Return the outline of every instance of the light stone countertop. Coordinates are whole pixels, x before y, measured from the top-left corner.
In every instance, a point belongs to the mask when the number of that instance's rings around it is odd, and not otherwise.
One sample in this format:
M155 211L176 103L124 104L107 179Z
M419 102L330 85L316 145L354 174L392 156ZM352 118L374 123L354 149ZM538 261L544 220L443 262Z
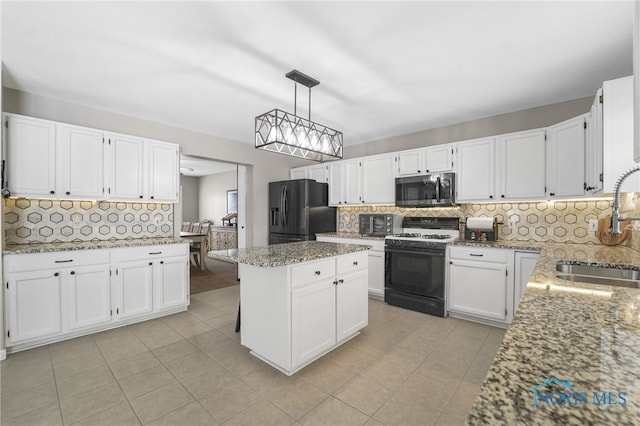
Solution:
M353 239L376 240L384 240L386 236L363 234L352 232L327 232L325 233L317 233L316 236L332 237L337 238Z
M64 242L60 243L21 244L17 245L10 245L4 248L2 255L55 252L94 249L105 249L142 246L155 245L178 244L183 243L188 245L189 241L180 238L168 237L162 237L160 238L122 239L121 240L101 241Z
M306 241L302 242L296 242L241 249L235 249L214 251L208 252L208 257L214 259L229 262L242 263L262 267L276 267L305 262L367 250L370 248L365 245L345 244L313 241Z
M613 247L591 244L532 243L532 247L540 247L541 253L524 295L467 420L468 425L609 424L625 425L638 424L640 417L640 289L626 288L567 281L555 278L556 262L605 265L640 270L640 252L627 247ZM557 403L561 392L568 392L574 404L553 404L542 402L535 408L533 388L552 378L566 383L570 379L571 389L557 383L545 385L537 389L543 392L552 392ZM598 394L601 402L603 392L611 392L612 401L622 402L617 393L626 391L625 404L597 404L593 392ZM505 242L487 244L494 247L509 248Z

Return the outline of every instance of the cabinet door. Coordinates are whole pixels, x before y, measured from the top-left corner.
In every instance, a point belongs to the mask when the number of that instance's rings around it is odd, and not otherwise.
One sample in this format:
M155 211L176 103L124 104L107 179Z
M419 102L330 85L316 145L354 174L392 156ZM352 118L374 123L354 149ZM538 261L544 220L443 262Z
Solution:
M327 182L328 166L323 164L316 166L311 166L307 168L307 177L318 182L325 183Z
M497 263L483 262L461 261L450 261L449 270L449 310L498 321L507 321L507 296L508 290L507 286L506 265Z
M609 81L603 82L603 163L604 171L603 192L608 193L613 192L616 180L625 172L636 165L633 159L634 150L633 145L634 132L633 125L634 120L633 89L633 75ZM640 173L636 173L629 176L625 181L621 189L624 192L640 192Z
M384 252L379 251L369 250L368 255L368 290L370 295L376 296L379 298L384 298L384 280L385 278L384 273L385 261Z
M178 198L178 174L179 154L178 145L167 143L153 141L148 143L148 192L149 199L154 201L177 202Z
M398 153L398 177L415 175L425 173L425 148L403 151Z
M306 178L306 168L304 167L300 167L302 168L298 168L292 169L290 171L290 179L292 180L297 179L301 179Z
M185 257L172 257L154 261L154 295L156 299L156 309L165 309L185 305L188 300L188 259Z
M62 330L61 303L62 278L59 272L50 270L16 273L7 277L8 288L6 288L7 312L7 323L8 344L13 345L24 341L52 336L60 334Z
M395 154L387 155L363 158L361 167L362 171L362 197L361 202L367 204L395 204L395 179L396 159Z
M328 201L329 206L336 206L343 205L345 201L344 194L344 164L341 162L329 164L327 172L329 200Z
M104 136L102 132L94 130L71 126L60 125L59 132L57 161L58 177L58 197L65 198L100 199L104 198Z
M586 121L587 122L585 162L585 174L586 186L585 191L589 194L595 194L601 192L603 181L603 144L602 121L602 89L599 89L597 93Z
M336 334L337 342L340 342L352 336L360 330L368 325L368 299L367 295L368 289L367 271L337 277L339 282L336 286Z
M334 346L336 342L336 291L333 281L325 281L311 285L292 291L291 296L292 315L291 319L292 335L292 364L293 368L311 360Z
M355 205L362 203L361 188L361 164L360 160L344 161L344 174L343 178L344 192L344 204Z
M521 252L515 252L515 262L514 273L515 277L514 300L514 312L518 305L524 293L525 293L527 284L537 262L539 256L537 253Z
M8 180L9 189L14 196L56 197L56 129L55 124L47 121L10 115L7 116L8 124Z
M533 131L521 132L505 135L498 139L498 162L499 188L498 192L500 199L525 199L529 198L540 199L545 196L545 130L535 130Z
M446 144L448 145L428 147L425 152L426 173L430 173L449 172L453 171L453 149L452 145Z
M111 289L109 265L95 265L63 270L62 273L68 285L68 307L69 329L73 330L107 323L111 321Z
M585 121L586 117L582 115L550 127L549 132L547 163L547 189L549 197L559 197L582 196L585 192L585 152L586 148L585 139L586 130Z
M116 271L118 296L116 310L120 320L152 312L153 308L153 269L151 261L144 260L142 261L133 261L120 263Z
M119 200L136 200L141 201L144 197L143 167L144 149L144 140L120 135L110 136L108 148L110 153L109 158L109 172L110 186L108 191L107 198Z
M457 181L457 201L486 201L494 199L495 141L493 138L484 139L460 143L457 147L458 171L456 175Z

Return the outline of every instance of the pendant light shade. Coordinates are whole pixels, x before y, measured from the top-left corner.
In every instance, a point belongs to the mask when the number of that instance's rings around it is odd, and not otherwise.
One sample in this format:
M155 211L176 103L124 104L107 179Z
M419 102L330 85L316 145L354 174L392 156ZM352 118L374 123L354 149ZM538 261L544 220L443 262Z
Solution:
M293 114L277 109L267 112L255 118L255 147L261 149L316 161L322 161L325 156L337 158L342 158L343 134L338 131L310 120L311 100L311 88L320 82L297 71L293 70L285 76L295 81L294 110ZM297 103L297 84L301 84L309 88L309 120L296 115Z

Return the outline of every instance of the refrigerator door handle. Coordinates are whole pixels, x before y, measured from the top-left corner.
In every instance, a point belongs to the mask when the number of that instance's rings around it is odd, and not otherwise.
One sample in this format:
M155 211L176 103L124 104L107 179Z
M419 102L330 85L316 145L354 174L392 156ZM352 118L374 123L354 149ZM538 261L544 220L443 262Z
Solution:
M287 185L283 185L282 192L282 196L281 200L282 204L282 220L283 226L287 227L288 217L288 205L287 200L288 196Z

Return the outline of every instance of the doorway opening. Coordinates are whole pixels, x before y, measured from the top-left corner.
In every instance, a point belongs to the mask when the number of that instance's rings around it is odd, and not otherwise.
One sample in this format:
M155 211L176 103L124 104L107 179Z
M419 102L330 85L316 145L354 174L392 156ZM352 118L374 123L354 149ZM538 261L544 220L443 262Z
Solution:
M246 232L246 166L207 158L181 155L180 172L180 201L174 212L176 229L186 236L185 232L202 234L191 241L190 258L191 268L190 293L194 294L238 284L237 264L210 259L205 255L208 251L233 249L245 246ZM200 249L200 244L206 244L205 249Z

